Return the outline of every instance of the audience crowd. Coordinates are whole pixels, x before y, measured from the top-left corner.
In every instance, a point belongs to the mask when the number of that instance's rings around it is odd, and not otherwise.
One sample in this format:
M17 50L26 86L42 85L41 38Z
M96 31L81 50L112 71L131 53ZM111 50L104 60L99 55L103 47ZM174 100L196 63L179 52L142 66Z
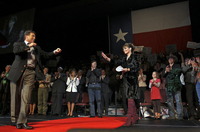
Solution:
M121 73L115 70L118 65L108 63L100 56L96 55L90 57L91 63L83 64L77 66L71 65L53 68L45 66L43 70L46 79L44 80L36 81L35 86L32 92L32 97L28 115L49 115L47 114L56 115L76 116L77 112L76 108L76 103L81 102L83 93L90 93L95 96L90 96L89 107L90 105L90 117L97 115L100 117L109 115L109 106L119 105L124 106L122 100L123 96L123 88L121 78ZM159 120L162 116L161 106L160 101L163 95L159 93L160 88L166 90L166 104L168 111L169 119L176 119L180 120L185 119L184 114L184 104L185 102L188 116L187 119L194 120L200 120L200 55L194 53L193 51L188 50L186 51L182 51L166 54L158 54L154 63L149 62L146 56L139 52L134 52L138 57L138 61L140 65L140 69L138 73L138 92L139 98L136 103L139 113L140 111L140 104L145 102L145 91L151 91L152 106L154 111L154 118ZM8 115L10 110L10 90L9 81L7 77L9 73L10 65L7 65L3 71L3 68L0 78L0 115ZM92 89L92 85L96 84L90 84L91 79L91 64L95 62L97 64L92 64L93 67L97 67L98 71L96 70L94 74L98 74L98 81L102 85L97 89ZM108 54L113 59L119 59L120 56Z

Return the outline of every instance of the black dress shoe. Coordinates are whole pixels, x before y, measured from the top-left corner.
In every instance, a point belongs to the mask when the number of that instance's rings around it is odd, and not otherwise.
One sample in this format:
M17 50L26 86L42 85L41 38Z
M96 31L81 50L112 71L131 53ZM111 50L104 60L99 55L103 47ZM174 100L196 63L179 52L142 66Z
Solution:
M90 118L95 118L95 116L90 116Z
M33 127L28 125L29 124L26 123L22 124L22 127L25 129L33 129Z
M102 118L102 116L98 116L98 118Z
M16 128L18 129L22 129L23 128L22 124L16 124Z

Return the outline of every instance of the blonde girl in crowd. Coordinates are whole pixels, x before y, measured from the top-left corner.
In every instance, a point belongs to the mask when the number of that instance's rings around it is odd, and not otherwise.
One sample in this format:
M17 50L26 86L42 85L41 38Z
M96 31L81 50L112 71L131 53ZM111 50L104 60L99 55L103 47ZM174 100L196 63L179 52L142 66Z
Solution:
M161 81L159 78L159 76L158 72L154 71L152 74L152 78L149 83L149 88L151 88L151 98L153 105L154 115L155 119L160 119L161 115L160 101L161 99L160 87Z

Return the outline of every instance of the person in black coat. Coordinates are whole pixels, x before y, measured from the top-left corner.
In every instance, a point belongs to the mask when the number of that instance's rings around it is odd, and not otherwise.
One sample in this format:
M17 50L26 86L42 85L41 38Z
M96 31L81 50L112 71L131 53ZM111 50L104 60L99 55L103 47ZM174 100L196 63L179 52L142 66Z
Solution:
M42 70L42 65L41 61L42 57L46 58L46 59L52 56L61 52L61 48L58 48L52 52L46 52L41 49L35 42L36 37L36 33L35 32L31 30L27 30L24 34L24 41L22 42L15 42L13 46L13 52L15 55L15 59L11 67L8 78L10 80L11 102L11 120L12 124L16 124L16 128L20 129L24 128L27 129L32 129L32 127L27 124L27 116L28 110L31 94L31 92L34 86L35 80L43 80L44 76Z
M101 75L102 74L100 78L101 80L101 94L102 96L101 100L102 108L102 113L105 109L105 114L107 117L108 113L108 110L110 98L111 94L110 96L111 91L109 87L109 83L110 79L108 75L107 75L105 70L103 68L101 71Z
M115 62L110 58L102 52L102 57L108 61L122 67L121 71L122 73L121 77L123 81L123 92L122 99L123 97L123 102L125 113L127 112L127 117L128 117L124 126L129 126L135 124L138 119L139 119L138 116L135 101L133 100L138 99L138 90L137 92L138 84L137 80L138 74L137 76L139 69L139 63L134 52L134 47L132 43L125 43L123 46L123 51L125 55L120 59L119 59ZM126 99L128 99L128 109L127 111L126 103Z
M78 96L77 102L81 102L82 100L82 94L83 92L87 92L87 90L85 86L86 84L86 78L84 74L83 75L83 70L79 70L78 73L79 84L77 90L78 90L78 94L77 98Z
M64 75L63 71L62 73L63 69L64 68L60 67L56 70L58 71L54 73L56 74L52 77L51 82L53 82L52 89L52 102L51 113L54 115L61 115L62 111L62 109L64 94L66 89L66 85L67 77L65 73Z
M98 117L101 118L102 118L101 100L101 85L100 81L101 71L98 67L97 69L97 62L96 60L92 60L91 63L91 69L88 69L86 76L87 80L88 78L88 84L87 82L88 88L89 101L90 109L90 116L91 118L95 117L96 113L95 112L95 100L97 105L97 109Z

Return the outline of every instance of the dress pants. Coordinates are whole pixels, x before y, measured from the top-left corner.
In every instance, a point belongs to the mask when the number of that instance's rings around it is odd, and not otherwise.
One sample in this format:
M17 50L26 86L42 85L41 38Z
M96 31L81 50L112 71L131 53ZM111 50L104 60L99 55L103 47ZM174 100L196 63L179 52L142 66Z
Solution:
M189 113L190 116L195 116L197 113L196 109L198 106L198 99L196 90L195 85L194 83L187 83L185 84L186 92L186 97L188 105Z
M46 115L47 114L47 110L48 108L47 103L49 91L47 90L50 88L46 87L42 88L39 87L38 92L38 114L41 114Z
M101 95L102 95L101 100L102 112L102 114L105 109L105 115L108 115L109 99L109 95L110 97L109 93L105 92L102 92Z
M26 123L27 123L27 115L30 102L32 89L33 89L35 85L34 86L35 80L35 72L34 70L26 69L23 74L19 81L17 82L11 82L10 84L11 90L10 88L11 94L11 122L16 122L17 124Z
M10 87L11 101L10 105L12 106L10 106L11 112L10 110L11 114L10 112L11 116L11 122L15 123L16 122L16 118L15 109L16 111L15 107L16 95L16 91L17 83L13 82L10 82Z

